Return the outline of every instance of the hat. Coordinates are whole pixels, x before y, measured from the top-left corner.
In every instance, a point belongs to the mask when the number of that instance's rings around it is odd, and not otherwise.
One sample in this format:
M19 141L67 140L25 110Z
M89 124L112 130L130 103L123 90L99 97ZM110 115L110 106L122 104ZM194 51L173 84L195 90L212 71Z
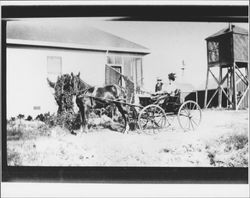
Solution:
M162 78L158 77L157 76L157 81L162 81Z
M169 73L168 76L169 80L171 80L175 81L176 75L175 73Z

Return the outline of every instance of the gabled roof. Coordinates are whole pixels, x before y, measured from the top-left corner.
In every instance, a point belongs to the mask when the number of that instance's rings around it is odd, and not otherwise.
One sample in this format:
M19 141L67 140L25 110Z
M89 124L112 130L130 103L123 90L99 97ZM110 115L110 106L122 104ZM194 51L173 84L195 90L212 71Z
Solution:
M212 38L213 38L229 33L234 33L239 34L248 35L248 31L246 29L233 25L232 26L231 30L228 26L228 28L225 28L210 36L206 38L206 40Z
M54 46L59 47L76 48L93 50L104 51L114 51L135 53L148 54L150 50L145 47L112 34L87 25L83 23L76 23L75 25L73 20L71 23L59 23L55 22L53 23L49 23L45 21L9 21L7 24L7 43L17 44L49 46L53 47Z

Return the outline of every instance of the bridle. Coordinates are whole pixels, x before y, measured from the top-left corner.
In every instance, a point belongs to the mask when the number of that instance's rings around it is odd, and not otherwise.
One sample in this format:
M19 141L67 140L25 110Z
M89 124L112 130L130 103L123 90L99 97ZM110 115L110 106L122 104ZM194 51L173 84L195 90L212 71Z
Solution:
M94 86L89 86L89 85L85 83L86 84L86 88L80 90L79 87L80 82L77 82L77 86L74 84L76 84L76 80L74 79L73 80L73 89L74 89L72 93L72 95L76 95L78 97L83 94L85 94L87 90L93 87ZM79 81L82 79L77 79ZM74 78L76 77L72 77Z

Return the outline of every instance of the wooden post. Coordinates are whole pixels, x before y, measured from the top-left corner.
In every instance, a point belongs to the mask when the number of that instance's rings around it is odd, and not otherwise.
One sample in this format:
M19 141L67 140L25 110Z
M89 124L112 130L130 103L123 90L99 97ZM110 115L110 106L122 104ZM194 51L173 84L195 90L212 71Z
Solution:
M196 89L196 102L198 105L198 91Z
M236 78L235 63L233 63L233 108L234 110L238 110L237 105L237 91Z
M231 99L230 96L230 75L231 77L230 73L230 69L228 68L227 68L227 96L230 100ZM228 109L230 104L229 104L227 99L227 104L226 102L227 105L227 107Z
M219 87L218 98L218 107L221 108L222 106L222 89L223 88ZM220 64L219 69L219 82L221 85L222 77L222 68Z
M207 68L206 84L205 87L205 93L204 106L205 110L207 107L207 98L208 92L207 94L208 90L207 89L208 85L209 71L209 65Z
M247 78L248 79L249 79L248 76L248 67L249 66L245 67L245 74Z
M248 64L247 67L245 69L245 74L248 80L249 80L248 71ZM249 97L247 101L246 99L246 104L248 108L249 106Z
M230 98L232 102L231 106L232 110L234 107L233 105L234 103L233 99L234 101L233 96L233 81L234 83L233 74L233 66L231 66L230 69Z

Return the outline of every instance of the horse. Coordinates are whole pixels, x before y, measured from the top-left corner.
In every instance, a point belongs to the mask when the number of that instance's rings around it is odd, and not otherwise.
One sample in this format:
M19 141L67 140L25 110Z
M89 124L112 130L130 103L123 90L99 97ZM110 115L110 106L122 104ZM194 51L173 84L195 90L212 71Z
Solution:
M126 93L125 89L115 84L111 85L107 85L102 87L96 86L89 86L88 84L81 80L80 76L80 72L76 75L75 76L72 72L71 74L71 78L72 80L71 84L73 85L76 98L76 103L79 109L81 117L81 129L83 133L83 131L88 132L89 125L88 121L89 117L89 115L92 109L101 109L106 108L110 105L117 108L120 113L121 113L124 122L124 127L121 132L127 132L127 116L126 118L127 113L126 109L123 103L126 101Z

